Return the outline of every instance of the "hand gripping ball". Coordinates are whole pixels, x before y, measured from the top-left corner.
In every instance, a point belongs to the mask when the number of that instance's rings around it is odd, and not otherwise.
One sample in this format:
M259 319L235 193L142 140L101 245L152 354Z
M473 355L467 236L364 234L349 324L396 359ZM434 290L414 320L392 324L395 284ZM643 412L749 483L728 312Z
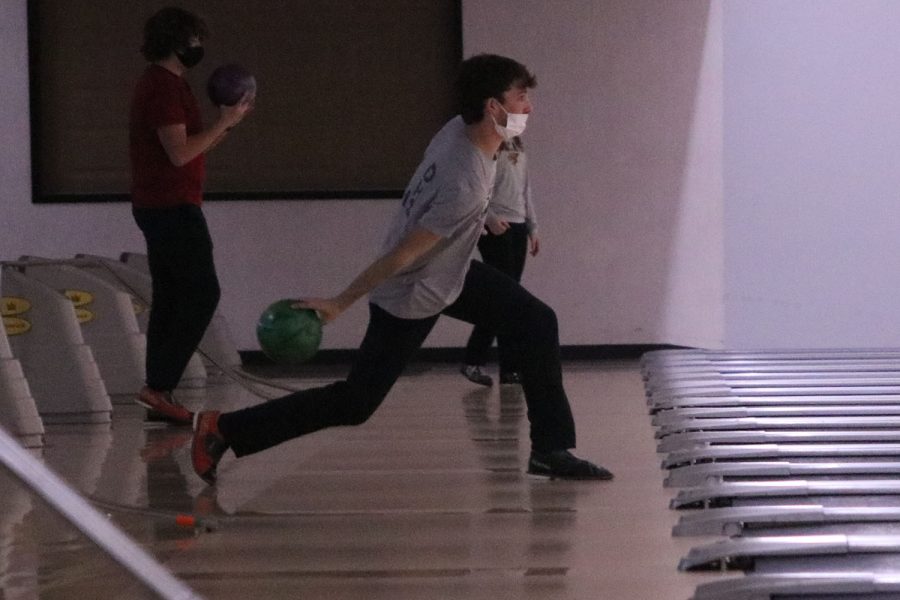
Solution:
M238 103L245 94L255 95L257 86L254 76L248 71L239 65L235 64L226 64L214 69L207 82L207 92L212 103L218 106L232 106Z
M259 317L256 328L257 338L264 353L276 363L285 364L299 364L311 359L316 353L322 340L322 324L316 312L310 309L296 309L291 307L297 300L283 299L268 306Z

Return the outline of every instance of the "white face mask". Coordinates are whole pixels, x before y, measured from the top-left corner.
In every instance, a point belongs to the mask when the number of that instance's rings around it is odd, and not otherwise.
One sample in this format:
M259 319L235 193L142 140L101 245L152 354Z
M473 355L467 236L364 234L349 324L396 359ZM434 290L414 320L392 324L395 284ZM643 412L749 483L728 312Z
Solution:
M528 117L528 113L509 113L501 104L501 108L507 115L507 122L506 126L501 126L494 119L496 131L507 141L522 134L525 130Z

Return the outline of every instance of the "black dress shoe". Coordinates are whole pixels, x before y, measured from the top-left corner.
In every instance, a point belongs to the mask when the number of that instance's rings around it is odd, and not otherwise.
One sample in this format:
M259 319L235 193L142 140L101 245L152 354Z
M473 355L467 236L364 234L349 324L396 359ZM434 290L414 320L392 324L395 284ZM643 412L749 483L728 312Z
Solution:
M491 377L481 371L481 367L476 365L462 365L460 371L466 378L474 383L485 386L490 386L494 383Z
M528 465L528 474L547 477L553 479L592 480L613 480L613 474L606 469L583 459L578 458L565 449L548 452L542 452L532 451Z
M508 372L501 372L500 377L500 384L522 384L522 379L520 373L513 371Z

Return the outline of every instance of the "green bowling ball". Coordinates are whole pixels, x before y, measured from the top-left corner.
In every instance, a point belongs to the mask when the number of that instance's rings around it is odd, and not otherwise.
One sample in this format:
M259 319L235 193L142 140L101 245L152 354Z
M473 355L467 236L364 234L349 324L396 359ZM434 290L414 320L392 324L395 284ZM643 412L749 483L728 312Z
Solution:
M256 328L257 338L264 353L276 363L285 364L300 364L312 358L316 353L320 345L322 336L322 324L315 310L290 308L297 300L283 299L268 306L259 317Z

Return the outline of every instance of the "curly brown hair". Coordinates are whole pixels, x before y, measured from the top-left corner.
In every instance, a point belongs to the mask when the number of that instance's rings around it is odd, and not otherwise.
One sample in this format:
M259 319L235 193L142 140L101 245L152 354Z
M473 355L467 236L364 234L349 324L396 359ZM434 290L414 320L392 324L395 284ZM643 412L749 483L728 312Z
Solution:
M142 54L148 61L152 62L164 59L176 51L183 50L189 46L192 38L196 37L203 41L209 37L209 31L205 22L200 16L186 10L176 7L167 7L158 11L146 21L144 28L144 40L140 50Z

